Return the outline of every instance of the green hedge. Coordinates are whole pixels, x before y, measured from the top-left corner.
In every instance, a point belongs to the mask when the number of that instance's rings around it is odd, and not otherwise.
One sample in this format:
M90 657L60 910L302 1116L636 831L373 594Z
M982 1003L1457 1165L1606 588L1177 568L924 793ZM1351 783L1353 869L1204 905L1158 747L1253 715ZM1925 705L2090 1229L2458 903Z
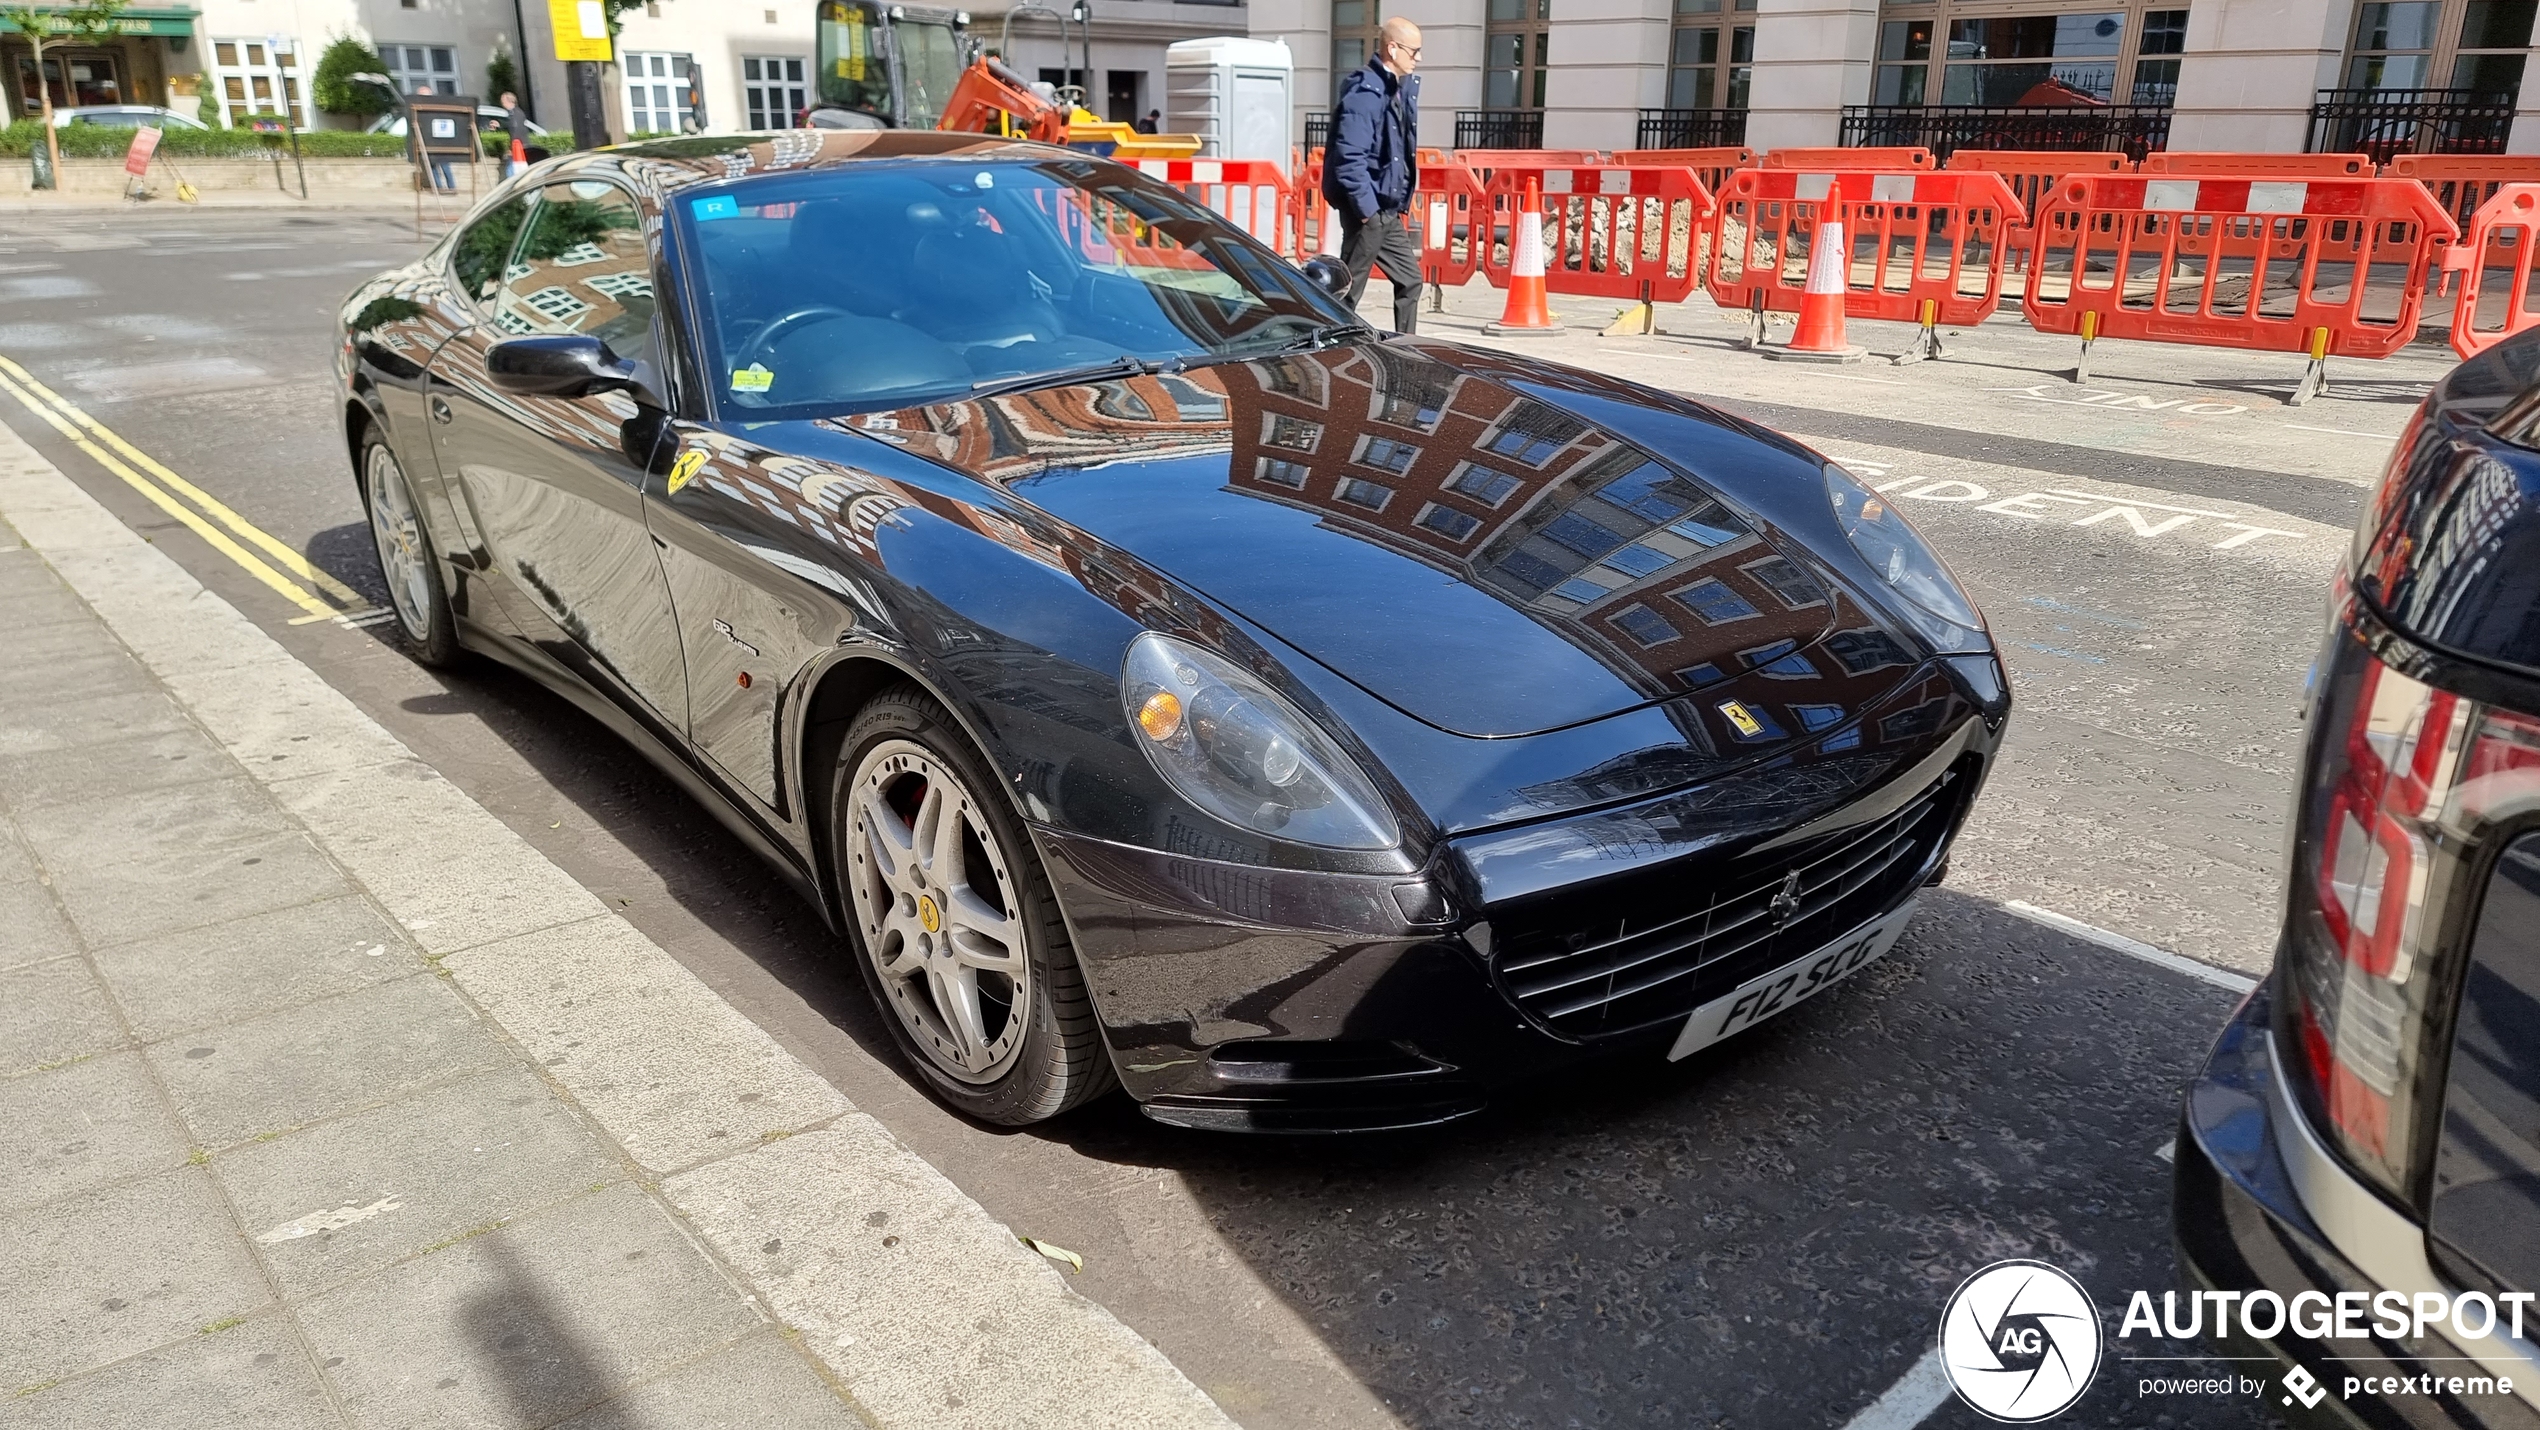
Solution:
M163 131L158 152L182 159L190 157L261 157L267 152L266 137L245 129L199 131L172 127ZM341 131L304 131L299 138L303 155L322 157L403 157L406 142L399 136ZM122 158L130 145L132 130L74 124L58 130L60 152L64 158ZM0 130L0 155L25 158L42 140L41 120L23 120ZM287 153L287 139L278 135L269 137L283 141Z

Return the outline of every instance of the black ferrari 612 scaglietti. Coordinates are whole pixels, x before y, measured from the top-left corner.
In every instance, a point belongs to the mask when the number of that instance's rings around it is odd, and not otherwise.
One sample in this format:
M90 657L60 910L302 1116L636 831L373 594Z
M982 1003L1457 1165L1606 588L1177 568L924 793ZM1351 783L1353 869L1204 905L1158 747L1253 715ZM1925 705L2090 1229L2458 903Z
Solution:
M553 685L661 762L838 925L911 1063L944 1101L986 1121L1028 1123L1122 1084L1152 1118L1192 1127L1335 1131L1433 1123L1478 1109L1492 1090L1583 1052L1684 1056L1820 993L1887 950L1944 861L2002 735L2009 693L1982 618L1902 515L1837 465L1791 441L1683 399L1545 362L1371 332L1332 293L1337 265L1292 266L1184 193L1092 155L973 135L813 132L649 142L557 160L512 181L427 255L360 288L343 308L343 426L404 638L427 663L480 651Z

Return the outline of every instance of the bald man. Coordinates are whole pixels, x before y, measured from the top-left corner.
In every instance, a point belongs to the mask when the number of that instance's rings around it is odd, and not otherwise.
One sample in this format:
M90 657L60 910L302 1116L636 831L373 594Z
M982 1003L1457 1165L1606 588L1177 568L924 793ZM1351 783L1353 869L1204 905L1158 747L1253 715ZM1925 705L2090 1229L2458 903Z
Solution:
M1324 198L1342 223L1343 259L1353 276L1348 298L1354 307L1363 294L1373 268L1380 263L1393 287L1394 329L1405 334L1415 331L1421 285L1419 252L1405 217L1418 183L1416 69L1422 52L1419 27L1397 16L1382 22L1375 54L1366 66L1343 79L1333 113L1322 181Z

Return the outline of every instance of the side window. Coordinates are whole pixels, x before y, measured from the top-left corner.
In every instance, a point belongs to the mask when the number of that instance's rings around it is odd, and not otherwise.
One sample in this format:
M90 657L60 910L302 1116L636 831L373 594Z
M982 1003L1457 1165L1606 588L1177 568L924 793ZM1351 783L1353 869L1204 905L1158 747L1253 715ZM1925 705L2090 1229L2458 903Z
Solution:
M582 334L600 337L619 357L649 360L655 304L650 258L633 196L606 182L580 181L545 186L531 211L526 234L495 301L494 324L506 334Z
M505 264L512 251L529 208L529 196L523 195L504 203L471 225L459 238L452 252L452 268L461 289L469 300L482 305L492 299L498 288Z

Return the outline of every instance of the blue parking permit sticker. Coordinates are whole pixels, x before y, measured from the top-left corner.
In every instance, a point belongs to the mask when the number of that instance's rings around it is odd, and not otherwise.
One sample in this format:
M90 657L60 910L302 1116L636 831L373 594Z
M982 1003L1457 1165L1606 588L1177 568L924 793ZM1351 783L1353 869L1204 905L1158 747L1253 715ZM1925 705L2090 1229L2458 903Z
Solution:
M738 218L739 210L736 199L728 195L701 198L691 203L692 218L700 222L721 219Z

